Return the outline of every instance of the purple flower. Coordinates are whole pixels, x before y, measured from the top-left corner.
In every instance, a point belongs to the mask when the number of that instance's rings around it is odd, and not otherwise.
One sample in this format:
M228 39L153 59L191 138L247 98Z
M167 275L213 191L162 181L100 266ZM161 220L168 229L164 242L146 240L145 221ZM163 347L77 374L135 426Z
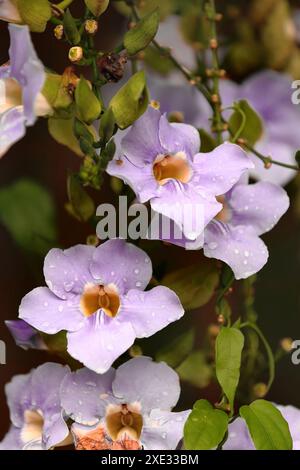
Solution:
M237 418L233 423L229 425L229 435L227 440L223 447L224 450L255 450L251 437L245 422L242 418ZM293 442L293 450L300 450L300 410L290 405L286 406L276 405L277 409L280 411L287 422L288 423Z
M116 370L110 369L105 375L99 375L85 368L68 374L62 383L61 390L61 403L65 411L75 422L72 427L77 449L111 449L138 448L143 447L148 450L174 450L183 436L183 427L190 411L174 413L170 411L176 404L180 395L179 379L176 373L164 363L155 363L148 357L139 357L130 360Z
M121 142L121 153L123 157L119 158L120 150L117 157L109 164L107 172L111 175L121 178L132 187L141 203L149 201L153 210L173 220L183 232L187 238L193 239L201 234L204 228L220 211L222 207L217 201L215 196L223 194L229 190L240 178L243 173L254 166L245 153L239 146L227 143L220 146L210 153L199 153L200 143L199 133L194 127L185 124L169 123L166 117L153 107L149 107L145 114L137 120ZM192 228L191 220L194 216L194 210L199 209L200 205L203 213L203 222Z
M251 185L241 181L227 193L218 199L224 206L216 217L205 227L204 237L195 242L195 249L203 248L205 256L221 260L230 266L234 273L236 279L246 278L258 272L266 263L268 259L268 250L260 236L273 228L289 207L289 199L285 190L279 186L268 182L259 182ZM187 238L178 239L172 238L167 241L186 248L192 249L193 247Z
M38 287L24 297L20 307L20 317L35 328L49 334L54 334L62 330L67 330L68 350L71 356L98 373L103 373L108 370L114 361L134 343L135 338L149 337L172 322L182 317L184 310L176 294L168 288L159 286L143 293L152 276L152 266L150 258L140 249L122 240L113 239L97 247L78 245L66 250L54 249L49 252L44 262L44 274L48 287Z
M8 320L10 321L5 321L5 323L16 343L16 344L24 349L47 349L47 348L43 341L41 337L35 329L22 320Z
M0 67L0 157L4 155L11 146L25 135L26 127L34 124L36 120L36 116L48 114L52 111L46 100L40 92L43 86L45 79L45 75L44 68L37 56L32 43L28 27L9 24L9 28L11 43L9 52L10 58L10 64Z
M57 364L51 363L47 363L33 370L28 374L15 376L5 389L12 424L9 431L0 445L0 450L47 450L58 445L63 445L69 434L69 429L65 422L60 403L59 390L62 380L70 369Z
M295 153L300 147L300 136L298 130L300 115L299 106L294 105L291 100L292 92L292 80L289 76L270 70L265 70L254 75L239 85L229 80L221 80L220 85L220 91L224 107L231 106L233 102L245 98L261 117L263 121L264 132L254 147L266 156L271 155L273 159L289 164L295 164ZM153 99L157 99L161 105L161 110L168 113L176 111L182 112L186 122L200 128L210 131L211 110L203 96L196 89L187 87L185 82L173 84L166 86L165 81L155 79L150 82L150 88ZM255 169L251 171L251 176L259 180L263 180L282 185L287 184L295 175L295 171L274 165L269 169L265 169L263 163L256 157L249 154L255 165Z

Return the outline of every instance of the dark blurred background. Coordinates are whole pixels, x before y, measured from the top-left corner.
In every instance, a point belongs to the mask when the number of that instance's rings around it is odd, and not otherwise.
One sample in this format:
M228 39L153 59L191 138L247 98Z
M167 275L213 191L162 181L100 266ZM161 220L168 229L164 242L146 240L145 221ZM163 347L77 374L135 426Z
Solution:
M275 351L282 337L300 338L300 235L298 189L299 183L296 178L287 188L292 198L291 209L282 219L276 228L264 238L269 248L270 254L269 262L259 275L256 285L256 309L259 315L259 324ZM0 189L22 178L30 178L42 185L52 195L55 206L59 246L66 247L79 243L85 243L87 236L93 232L92 228L77 221L68 214L64 208L67 199L66 182L68 173L79 169L80 159L65 147L59 145L49 135L47 128L47 121L40 119L33 128L29 128L26 137L9 151L0 162ZM26 373L32 368L48 360L57 360L45 352L25 351L16 345L4 324L4 320L17 319L19 303L23 296L34 287L43 284L42 273L42 258L28 254L16 244L4 226L0 225L0 241L2 261L0 272L0 284L1 288L0 307L1 322L0 337L7 344L7 365L0 365L0 439L8 427L9 419L3 387L15 374ZM293 366L288 355L278 363L275 383L268 398L278 403L294 405L300 407L300 366ZM68 64L67 55L68 47L54 39L51 25L45 34L32 36L39 56L46 66L61 73ZM100 49L108 50L114 44L114 39L126 25L126 20L111 7L101 18L97 42ZM161 244L161 256L174 267L202 258L200 253L190 253L183 259L181 250L173 247L167 249ZM215 320L215 313L211 303L205 307L193 312L193 321L200 333ZM190 404L198 397L208 397L212 400L218 400L218 391L213 387L201 390L186 386L183 400ZM9 42L6 23L0 22L0 63L7 62ZM97 205L104 201L108 201L113 197L108 180L101 191L92 193ZM233 302L239 310L239 300L233 297ZM228 2L237 7L244 2ZM224 6L226 2L219 2Z

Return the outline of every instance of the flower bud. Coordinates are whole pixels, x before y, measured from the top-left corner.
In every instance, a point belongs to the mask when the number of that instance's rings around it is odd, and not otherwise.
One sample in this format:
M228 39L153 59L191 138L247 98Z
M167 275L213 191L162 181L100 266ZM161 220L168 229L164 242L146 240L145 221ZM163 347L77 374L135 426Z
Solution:
M77 62L79 62L83 57L83 51L82 47L78 46L73 46L75 47L70 48L69 53L69 60L74 63Z
M53 31L54 33L55 38L59 40L61 40L63 38L64 32L64 28L62 24L61 25L57 25L54 29Z
M289 352L292 350L293 341L292 338L284 338L280 340L280 345L283 350L284 351L288 353Z
M258 383L254 385L253 390L253 394L254 392L255 397L260 398L264 398L268 391L268 388L266 384L264 383Z
M98 237L94 234L90 234L87 238L86 242L88 246L93 246L97 247L99 245L99 241Z
M129 354L132 358L142 356L143 354L143 352L140 346L136 345L135 345L131 346L131 347L129 351Z
M85 22L85 30L87 34L94 35L98 30L98 22L96 20L92 19L87 19Z
M155 109L159 110L160 108L160 102L156 100L151 100L150 102L150 106Z

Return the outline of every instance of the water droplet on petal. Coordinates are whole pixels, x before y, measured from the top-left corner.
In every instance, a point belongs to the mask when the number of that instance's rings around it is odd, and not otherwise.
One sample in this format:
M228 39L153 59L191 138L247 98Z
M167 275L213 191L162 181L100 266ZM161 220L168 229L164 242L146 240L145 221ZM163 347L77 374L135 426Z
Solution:
M211 250L215 250L217 248L218 244L214 242L212 242L208 244L208 248Z

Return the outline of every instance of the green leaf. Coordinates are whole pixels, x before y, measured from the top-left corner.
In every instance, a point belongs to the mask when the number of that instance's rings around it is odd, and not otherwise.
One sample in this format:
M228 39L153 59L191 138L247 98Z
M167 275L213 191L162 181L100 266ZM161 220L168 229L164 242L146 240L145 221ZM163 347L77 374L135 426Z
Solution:
M194 344L195 336L195 332L193 328L191 328L172 340L159 350L156 354L155 358L157 362L166 362L170 367L174 368L178 366L188 355L192 350Z
M252 147L262 137L263 131L263 124L261 118L253 108L249 104L246 100L242 100L234 104L237 109L236 109L229 119L229 128L236 138L244 138Z
M76 25L75 19L73 17L69 9L67 9L64 15L63 19L63 23L65 35L70 44L75 45L79 44L80 40L81 40L81 36Z
M271 403L265 400L257 400L248 405L242 406L239 411L240 415L246 422L250 432L252 439L257 450L292 450L293 444L288 424L278 409Z
M175 291L179 297L185 309L190 310L195 309L204 305L209 302L214 293L219 281L219 271L216 264L213 262L203 262L182 268L167 275L162 279L161 283L166 286Z
M194 407L185 424L184 431L184 445L187 450L209 450L217 447L224 437L228 427L228 415L223 411L215 409L213 407L207 400L200 400L195 403Z
M144 62L150 67L160 74L164 76L169 74L170 72L174 71L174 65L170 59L167 56L162 60L160 52L154 47L150 45L144 51Z
M125 34L124 41L124 45L129 55L135 55L140 51L146 48L154 38L157 32L160 20L159 9L157 9L152 12L143 18L131 29Z
M68 178L68 195L71 207L67 205L67 210L73 214L79 220L85 222L91 218L95 213L95 205L93 200L88 194L82 186L79 179L77 175L71 174Z
M147 91L145 75L144 71L140 71L133 75L128 81L116 94L112 99L110 103L117 125L121 129L125 129L131 125L146 111L149 100L149 96Z
M232 411L233 411L235 393L238 385L240 375L241 357L244 344L244 335L238 330L234 328L223 327L220 332L216 340L216 373L219 383L227 397Z
M109 0L84 0L87 7L93 14L93 15L97 17L104 13L108 7L109 4Z
M204 152L205 153L210 152L214 150L216 146L216 143L212 136L206 131L204 129L200 129L199 131L201 142L200 152Z
M213 376L213 372L212 368L208 363L203 352L199 350L191 352L188 357L184 360L176 370L181 380L185 381L196 387L200 388L204 388L208 386Z
M108 108L104 113L101 118L100 123L99 134L104 143L108 142L114 134L116 124L115 120L114 115L111 108Z
M74 118L68 119L64 119L52 117L48 121L48 129L51 136L59 143L66 146L72 151L79 156L83 156L84 155L79 145L77 138L75 137L73 129L74 125Z
M44 32L48 21L51 17L51 6L48 0L38 0L40 1L32 0L17 0L17 6L21 17L25 24L27 24L32 32Z
M42 91L42 93L45 97L50 105L56 110L66 110L72 104L73 100L68 90L66 80L67 77L52 73L47 73L45 82Z
M43 255L57 243L57 237L55 221L55 208L54 203L50 195L44 188L32 180L22 179L0 190L0 221L6 228L18 245L25 250L36 254Z
M75 92L75 100L79 117L83 122L90 124L99 118L102 108L100 102L92 90L90 85L88 81L83 77L81 77L77 85Z

